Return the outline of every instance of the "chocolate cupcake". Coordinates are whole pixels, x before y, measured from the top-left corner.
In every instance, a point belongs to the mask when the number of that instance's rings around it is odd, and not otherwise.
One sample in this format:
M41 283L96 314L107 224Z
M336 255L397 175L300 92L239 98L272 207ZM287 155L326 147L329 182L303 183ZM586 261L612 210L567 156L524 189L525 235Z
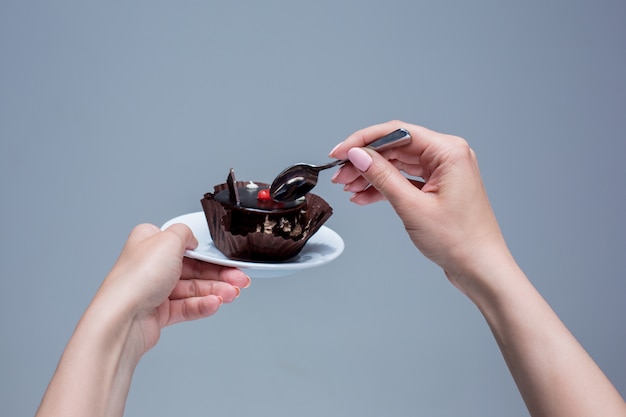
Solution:
M231 168L226 183L215 185L213 193L206 193L201 201L209 229L214 245L227 257L234 260L261 262L273 262L284 261L298 254L312 235L317 231L332 214L332 208L321 197L310 193L296 201L276 202L269 197L269 184L237 181Z

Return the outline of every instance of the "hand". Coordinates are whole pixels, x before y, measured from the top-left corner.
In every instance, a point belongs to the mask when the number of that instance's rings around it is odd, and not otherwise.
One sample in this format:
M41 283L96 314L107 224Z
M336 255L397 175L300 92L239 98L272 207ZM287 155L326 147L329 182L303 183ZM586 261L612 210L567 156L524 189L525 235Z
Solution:
M388 200L401 219L412 241L422 253L442 267L451 281L462 290L466 292L466 278L474 268L481 267L476 263L486 256L486 251L494 249L508 251L484 189L474 152L462 138L438 133L425 128L396 121L392 121L355 132L331 151L330 157L349 160L353 163L344 165L332 178L333 182L345 184L344 190L355 193L350 200L358 204L368 204L384 199ZM362 147L382 136L401 127L405 128L411 133L412 141L409 145L384 151L380 154ZM407 174L420 179L408 179L402 172Z
M626 406L619 393L567 329L532 285L509 253L490 205L482 182L474 152L463 139L434 132L421 127L394 121L361 130L353 134L331 151L330 157L351 160L332 177L334 182L345 184L345 190L353 192L352 201L358 204L367 204L386 198L400 217L414 244L429 258L441 266L452 283L464 292L479 308L492 331L532 416L626 415ZM363 147L378 138L401 127L408 129L413 139L409 145L385 151L381 154ZM408 180L401 172L422 180Z
M239 295L240 289L248 286L251 280L239 270L201 262L183 257L184 251L196 247L198 243L188 226L180 224L173 225L163 232L155 226L144 224L136 227L131 233L121 254L79 322L62 356L37 413L38 417L61 415L68 416L122 416L134 369L144 353L157 343L162 328L173 323L206 317L215 313L223 302L231 302Z
M170 324L202 318L215 314L223 302L229 303L239 295L240 289L248 286L251 280L240 270L220 266L183 257L184 250L195 248L198 243L188 226L180 224L173 225L165 231L160 231L156 226L144 224L136 227L131 233L121 255L96 296L95 300L102 298L115 299L116 305L132 306L132 314L138 335L141 335L140 354L144 353L156 344L162 328Z

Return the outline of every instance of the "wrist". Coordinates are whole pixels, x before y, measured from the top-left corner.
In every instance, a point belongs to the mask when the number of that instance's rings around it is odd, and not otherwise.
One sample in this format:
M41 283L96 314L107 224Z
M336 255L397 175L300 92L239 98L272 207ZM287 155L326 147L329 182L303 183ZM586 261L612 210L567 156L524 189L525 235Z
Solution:
M521 282L527 282L525 275L516 262L502 238L487 242L475 247L475 250L465 252L462 261L455 263L463 268L445 270L446 275L453 285L466 295L481 310L486 304L498 299L507 289Z
M119 364L134 367L139 361L143 353L140 336L136 334L135 317L134 308L104 297L97 295L88 307L78 325L76 331L77 335L91 338L96 346L101 346L102 350L123 359Z
M101 335L106 337L106 341L109 349L121 349L120 354L129 359L138 362L146 351L141 326L137 324L145 314L141 307L143 306L142 300L138 297L137 292L128 279L128 275L123 273L114 268L105 279L86 311L81 321L92 323L92 326L100 329Z
M94 416L115 415L122 415L133 373L142 353L140 346L132 336L133 318L118 308L111 308L114 304L103 302L102 298L96 296L80 320L64 351L54 376L47 390L37 413L37 417L60 415L71 416L90 415Z

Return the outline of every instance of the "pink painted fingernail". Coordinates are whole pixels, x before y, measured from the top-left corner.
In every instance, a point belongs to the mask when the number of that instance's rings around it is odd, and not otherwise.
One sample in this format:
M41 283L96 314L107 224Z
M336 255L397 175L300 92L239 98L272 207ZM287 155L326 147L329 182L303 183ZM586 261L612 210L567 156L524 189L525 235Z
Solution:
M360 148L353 148L348 151L348 158L356 168L363 172L367 171L373 162L372 158L364 149Z
M332 156L335 151L341 144L340 142L339 144L338 144L333 148L329 154L329 157L333 157Z
M335 171L336 172L332 175L331 180L332 183L336 182L336 180L340 173L341 169L340 167L339 169Z

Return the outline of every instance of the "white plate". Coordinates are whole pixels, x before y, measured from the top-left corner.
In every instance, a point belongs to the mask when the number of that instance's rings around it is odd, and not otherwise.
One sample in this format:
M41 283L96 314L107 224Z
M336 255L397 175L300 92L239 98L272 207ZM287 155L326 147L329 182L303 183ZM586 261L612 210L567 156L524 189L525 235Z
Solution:
M197 249L185 251L185 256L203 261L221 265L236 267L242 270L252 278L276 277L289 275L305 269L323 265L337 258L344 251L344 242L338 234L326 226L322 226L308 241L298 255L286 261L277 263L268 263L248 262L231 260L215 247L211 238L204 212L200 211L179 216L166 222L160 229L164 229L175 223L182 223L188 225L199 242Z

